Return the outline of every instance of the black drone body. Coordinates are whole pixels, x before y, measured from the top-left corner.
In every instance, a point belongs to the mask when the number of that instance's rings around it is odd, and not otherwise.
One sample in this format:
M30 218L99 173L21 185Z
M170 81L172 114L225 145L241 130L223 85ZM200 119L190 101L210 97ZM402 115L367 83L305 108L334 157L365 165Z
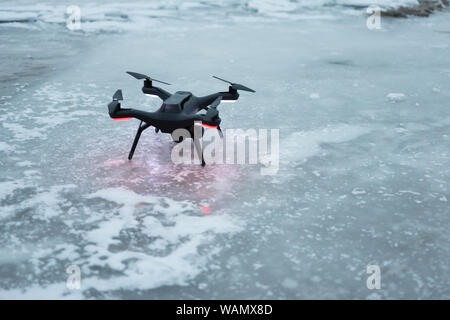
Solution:
M123 98L121 90L117 90L113 96L113 100L108 106L110 117L116 120L127 120L135 118L141 121L131 150L127 159L131 160L140 137L141 133L146 129L151 126L155 127L156 132L171 133L180 128L188 130L193 139L194 122L201 122L204 127L217 129L222 137L220 125L221 121L217 107L222 102L235 102L239 97L238 90L253 92L255 91L247 87L213 76L215 78L230 84L228 92L219 92L200 97L195 96L190 92L182 91L178 91L172 94L163 89L153 86L151 82L159 82L168 85L168 83L154 79L145 75L133 72L126 72L138 80L144 79L143 93L147 95L159 97L163 102L160 108L154 112L150 112L128 108L122 108L120 102ZM202 165L205 165L198 142L194 140L194 144L202 161ZM203 110L207 112L203 114L198 113Z

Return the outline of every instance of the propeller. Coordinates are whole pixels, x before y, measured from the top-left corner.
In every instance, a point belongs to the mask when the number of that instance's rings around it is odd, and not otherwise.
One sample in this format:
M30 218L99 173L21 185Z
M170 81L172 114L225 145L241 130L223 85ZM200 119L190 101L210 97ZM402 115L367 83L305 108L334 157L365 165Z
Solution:
M146 75L134 72L129 71L125 72L127 73L135 78L139 80L144 79L150 81L154 81L168 85L170 85L169 83L159 80L152 78Z
M121 89L118 89L114 94L112 98L114 100L108 104L108 108L110 116L114 119L117 118L116 115L116 113L119 109L120 111L120 103L119 101L123 100L122 92Z
M121 89L118 89L113 96L113 101L119 101L123 100L122 92Z
M235 83L233 83L227 80L220 78L216 76L213 76L213 78L215 78L219 80L223 81L230 84L230 88L236 90L241 90L251 92L255 92L254 90L247 87L243 85Z

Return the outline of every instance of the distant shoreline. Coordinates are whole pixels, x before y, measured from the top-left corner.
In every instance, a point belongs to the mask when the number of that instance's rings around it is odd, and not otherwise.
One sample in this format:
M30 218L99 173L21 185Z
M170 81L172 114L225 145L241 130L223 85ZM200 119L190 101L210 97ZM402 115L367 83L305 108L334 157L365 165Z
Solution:
M406 18L409 16L427 17L431 15L434 11L441 11L449 7L449 0L442 0L438 1L434 0L427 0L419 2L421 3L414 6L406 7L402 6L398 8L394 9L382 10L381 13L382 16L396 18Z

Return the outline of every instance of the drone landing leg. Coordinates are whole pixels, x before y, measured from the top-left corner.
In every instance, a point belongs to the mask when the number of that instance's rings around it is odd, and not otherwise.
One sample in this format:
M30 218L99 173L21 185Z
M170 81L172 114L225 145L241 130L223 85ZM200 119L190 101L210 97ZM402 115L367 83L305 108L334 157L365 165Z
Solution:
M135 149L140 138L141 133L151 125L147 123L146 122L143 126L141 121L134 140L132 147L129 154L128 159L131 160L133 156Z
M206 164L204 160L203 155L202 149L199 140L194 138L194 145L198 155L199 159L201 159L201 165L204 167Z

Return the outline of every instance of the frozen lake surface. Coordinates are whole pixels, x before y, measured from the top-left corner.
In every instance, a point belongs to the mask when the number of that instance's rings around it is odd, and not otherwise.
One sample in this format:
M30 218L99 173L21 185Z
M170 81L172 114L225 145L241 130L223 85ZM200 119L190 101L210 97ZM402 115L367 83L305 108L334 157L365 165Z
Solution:
M315 298L410 299L450 299L450 190L450 21L448 12L436 13L428 18L382 19L382 30L368 30L363 9L366 1L336 1L334 7L300 2L242 1L199 4L173 1L166 5L105 3L82 6L82 31L70 31L64 27L64 6L36 5L21 0L22 7L12 2L0 10L0 20L16 22L0 23L0 168L0 298L21 298L242 299ZM168 91L188 90L199 96L227 88L209 76L214 74L255 88L256 94L243 92L238 102L219 106L223 128L280 129L280 166L276 176L261 176L260 165L173 165L169 155L174 144L169 136L145 130L132 161L126 159L139 121L111 122L106 107L116 89L123 89L124 106L155 110L160 102L141 94L141 83L124 73L128 70L145 73L173 84ZM381 290L366 289L366 266L381 266ZM72 264L81 267L81 290L68 290L66 268Z

